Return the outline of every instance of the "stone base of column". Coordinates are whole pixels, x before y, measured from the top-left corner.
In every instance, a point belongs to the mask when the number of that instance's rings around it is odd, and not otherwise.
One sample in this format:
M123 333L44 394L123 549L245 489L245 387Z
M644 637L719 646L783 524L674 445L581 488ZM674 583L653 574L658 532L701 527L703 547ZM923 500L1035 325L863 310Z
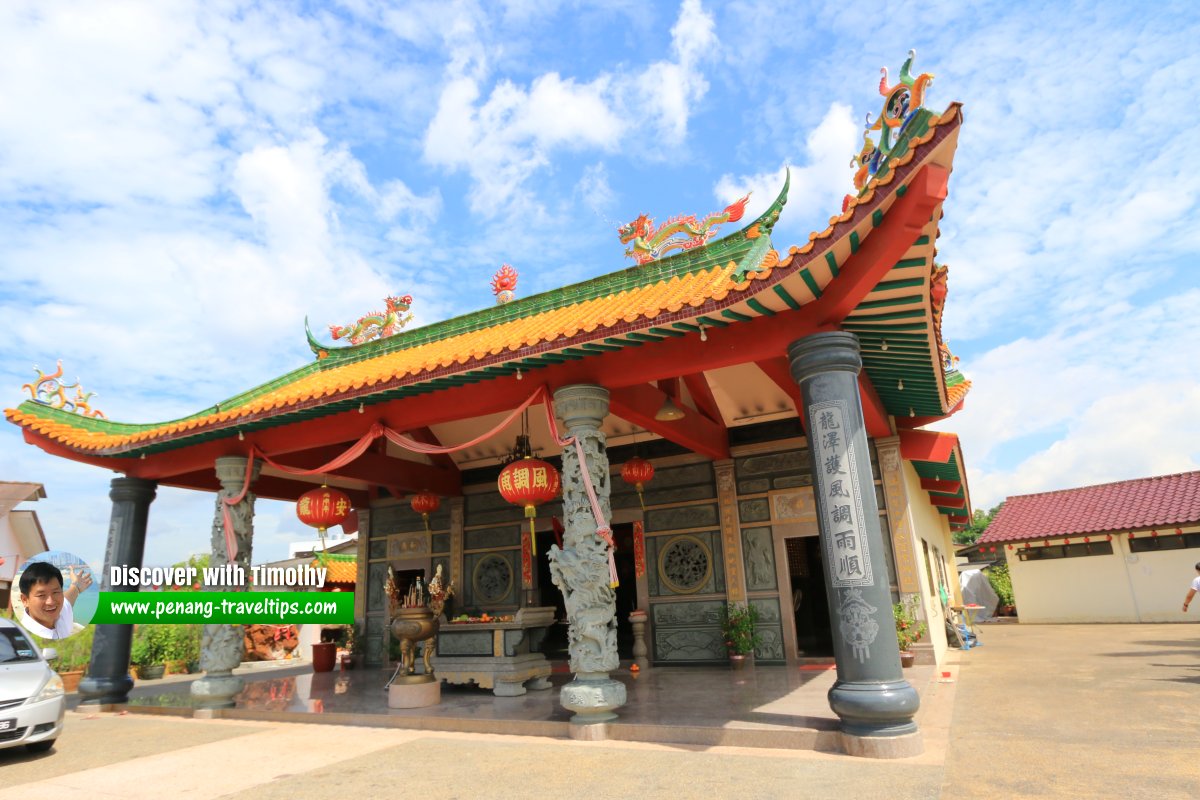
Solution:
M606 741L609 737L609 725L603 722L597 723L577 723L572 719L568 732L569 738L580 741Z
M123 704L128 701L128 694L134 684L133 680L127 675L115 678L105 677L86 677L81 680L77 691L82 696L81 705L98 705Z
M608 673L577 673L576 678L561 689L560 702L566 708L575 713L570 721L576 725L590 725L612 721L618 718L614 710L625 704L627 699L626 689L623 683L609 678Z
M858 757L880 759L889 759L906 758L921 755L924 751L922 735L918 732L897 736L856 736L842 732L840 736L843 750L847 755Z
M395 709L421 708L439 704L441 699L441 682L432 676L426 675L407 676L408 680L399 679L388 687L388 707Z
M871 738L893 738L916 733L918 729L913 719L920 706L919 693L905 680L881 682L866 682L839 681L829 690L828 697L831 708L841 719L841 731L848 736Z
M244 689L244 682L242 678L234 676L230 673L218 674L210 673L192 683L190 690L195 706L199 708L225 708L235 706L235 697Z

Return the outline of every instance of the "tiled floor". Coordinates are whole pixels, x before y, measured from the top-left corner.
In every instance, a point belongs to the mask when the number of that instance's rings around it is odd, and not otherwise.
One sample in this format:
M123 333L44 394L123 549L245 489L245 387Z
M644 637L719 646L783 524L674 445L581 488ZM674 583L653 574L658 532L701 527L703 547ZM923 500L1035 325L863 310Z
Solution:
M707 667L661 667L644 670L636 677L624 668L612 675L627 686L628 703L618 711L621 720L609 726L609 738L696 744L735 744L750 746L825 748L836 729L836 721L825 696L835 679L834 670L759 665L739 671ZM314 673L305 666L298 669L254 672L243 676L247 683L234 709L220 711L221 716L249 719L319 722L555 736L568 735L570 713L559 704L559 688L573 676L556 672L552 677L554 688L507 699L473 687L443 685L441 704L421 709L388 709L385 687L391 672L373 669ZM158 694L143 694L148 688L144 683L130 702L131 710L190 708L188 683L163 684ZM904 674L921 691L930 683L932 667L915 667Z

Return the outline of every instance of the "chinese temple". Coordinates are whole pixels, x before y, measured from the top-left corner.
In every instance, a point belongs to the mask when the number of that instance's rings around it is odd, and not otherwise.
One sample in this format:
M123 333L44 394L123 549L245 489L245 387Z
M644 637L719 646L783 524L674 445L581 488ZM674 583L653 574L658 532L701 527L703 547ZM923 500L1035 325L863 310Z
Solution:
M323 343L309 331L312 362L180 420L135 424L108 420L36 397L5 413L30 443L51 454L116 472L108 559L140 564L148 512L158 484L216 493L212 563L249 563L255 497L294 501L326 483L349 499L360 534L355 589L368 663L382 664L387 654L389 567L400 588L440 567L456 587L446 613L506 615L528 607L556 607L574 681L562 688L563 703L584 723L610 718L625 701L624 688L610 677L634 645L628 617L636 609L646 612L645 641L650 665L727 665L720 617L728 602L756 608L759 666L835 657L839 681L830 698L847 734L871 738L910 735L917 702L898 665L892 604L916 599L930 634L916 646L925 663L941 662L946 650L944 597L958 598L951 534L971 518L963 456L957 437L923 428L960 410L969 388L941 336L948 270L937 260L937 242L962 116L959 103L937 112L922 105L931 75L911 75L911 54L895 85L882 80L883 110L858 156L854 190L821 228L797 243L772 238L790 191L787 181L762 215L744 220L745 199L701 220L677 217L658 227L644 215L618 231L636 265L541 294L519 297L516 271L506 265L495 278L496 306L405 331L411 296L387 298L387 310L331 330L338 342ZM530 455L561 476L561 495L513 503L497 490L502 471ZM119 646L111 664L95 662L84 693L106 703L124 694ZM550 487L550 473L509 469L509 493ZM214 667L208 692L229 675Z

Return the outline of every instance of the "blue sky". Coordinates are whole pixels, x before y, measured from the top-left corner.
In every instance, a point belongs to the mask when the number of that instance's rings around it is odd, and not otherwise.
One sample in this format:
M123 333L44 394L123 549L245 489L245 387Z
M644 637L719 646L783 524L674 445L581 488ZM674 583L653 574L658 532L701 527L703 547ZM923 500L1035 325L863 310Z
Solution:
M783 248L824 227L846 193L864 115L879 113L879 67L895 75L909 47L917 50L916 68L936 74L927 105L963 101L965 117L938 253L951 272L945 335L975 385L964 411L939 427L961 433L975 505L987 508L1007 495L1198 468L1200 461L1200 314L1198 174L1193 165L1200 24L1187 5L971 3L538 2L347 3L0 3L0 302L0 391L6 407L16 406L35 363L49 371L59 357L113 420L156 421L184 415L308 361L303 317L319 328L356 319L391 293L414 294L415 323L424 324L491 304L488 277L505 261L519 268L523 295L623 268L614 226L639 214L707 213L753 188L752 214L775 195L785 163L793 168L791 199L773 238ZM49 497L35 505L52 544L100 564L108 525L107 473L46 456L0 425L0 479L42 481ZM162 488L151 512L146 563L167 563L208 548L212 496ZM288 541L308 537L286 504L259 504L255 560L282 557Z

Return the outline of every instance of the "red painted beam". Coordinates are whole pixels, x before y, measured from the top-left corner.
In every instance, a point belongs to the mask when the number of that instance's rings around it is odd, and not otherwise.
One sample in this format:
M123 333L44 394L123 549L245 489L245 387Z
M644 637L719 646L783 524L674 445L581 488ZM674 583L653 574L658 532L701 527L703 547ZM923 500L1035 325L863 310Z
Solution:
M937 463L948 463L955 448L958 444L958 439L955 434L913 430L903 430L899 433L902 458L912 461L925 461Z
M614 414L695 452L713 459L724 459L730 456L727 431L725 427L707 419L696 411L684 408L685 418L674 421L660 421L655 419L655 414L668 396L650 384L610 390L610 408Z
M920 486L923 490L949 494L957 494L962 488L962 483L957 481L947 481L938 479L920 478Z
M452 471L420 463L367 452L358 457L355 461L327 474L398 489L403 493L428 490L443 496L455 496L461 494L461 473L456 469ZM307 469L313 469L327 463L344 453L352 443L347 443L316 448L297 453L290 454L274 459L286 466Z
M258 498L294 502L304 493L312 489L317 488L317 484L275 476L261 476L251 485L251 490ZM160 485L216 493L220 487L214 471L208 470L174 476L160 481ZM337 487L349 496L355 508L366 508L369 504L368 492L361 489Z
M865 426L868 436L876 438L882 438L892 436L893 432L888 413L869 378L865 371L860 371L858 378L860 396Z
M683 380L698 410L711 421L724 425L724 420L707 379L704 373L694 373L683 376Z
M879 226L873 229L860 248L839 270L838 276L827 287L815 304L821 309L819 324L841 324L904 255L928 224L937 206L947 195L949 169L928 163L910 181L905 195L894 202Z

